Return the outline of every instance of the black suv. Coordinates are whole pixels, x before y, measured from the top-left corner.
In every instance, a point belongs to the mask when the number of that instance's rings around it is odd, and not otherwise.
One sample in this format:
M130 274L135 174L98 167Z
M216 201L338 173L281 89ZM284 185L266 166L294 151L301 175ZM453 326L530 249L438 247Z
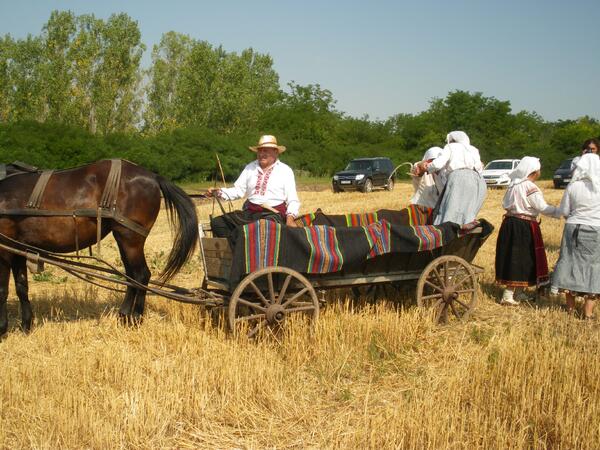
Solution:
M376 157L372 158L361 158L351 160L344 170L336 173L333 177L332 184L332 188L334 193L345 191L358 190L366 193L370 192L376 187L382 187L388 190L392 190L394 186L394 178L390 177L394 170L394 166L389 158L381 157Z
M563 161L560 166L556 169L554 173L553 178L554 187L557 188L563 187L569 184L571 177L572 172L571 167L572 162L573 158L571 158Z

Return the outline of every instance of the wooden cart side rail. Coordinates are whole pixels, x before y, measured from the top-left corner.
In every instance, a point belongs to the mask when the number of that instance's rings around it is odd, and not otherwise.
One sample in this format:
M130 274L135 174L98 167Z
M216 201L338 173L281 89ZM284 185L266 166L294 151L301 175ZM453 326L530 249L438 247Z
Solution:
M309 274L304 274L314 288L338 288L365 285L366 284L373 284L388 283L398 281L402 281L417 280L422 271L411 271L409 272L387 273L372 274L366 275L361 274L351 275L343 275L332 277L330 273L328 276ZM232 290L227 283L227 280L210 278L206 285L206 289L211 290L213 289L222 291L231 292Z
M395 272L384 273L347 275L338 276L334 277L330 276L316 276L310 274L306 276L315 288L335 288L348 287L360 285L371 284L390 283L388 282L417 280L422 272L418 269L417 271Z

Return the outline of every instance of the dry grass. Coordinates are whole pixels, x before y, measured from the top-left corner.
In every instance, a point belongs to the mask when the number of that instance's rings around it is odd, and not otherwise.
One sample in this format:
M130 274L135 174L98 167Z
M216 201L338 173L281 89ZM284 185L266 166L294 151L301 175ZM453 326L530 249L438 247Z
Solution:
M269 340L251 343L229 339L221 328L212 326L200 308L150 296L145 323L137 329L117 325L116 309L119 299L113 294L91 288L57 271L32 285L32 300L37 319L33 333L27 336L18 331L18 303L13 289L9 298L10 332L0 344L1 377L0 384L0 448L539 448L598 448L600 444L600 359L595 355L600 343L597 323L585 323L565 314L549 299L536 307L503 308L495 302L501 290L492 283L496 233L481 250L475 262L487 269L481 278L480 305L469 322L440 328L432 325L425 314L406 302L400 306L392 300L372 306L352 306L342 293L330 294L330 306L322 313L316 333L311 339L302 326L288 327L288 336L280 343ZM409 185L399 185L393 193L335 195L325 192L301 192L304 212L322 207L327 212L359 212L405 205L410 195ZM147 254L154 273L159 271L170 245L170 236L164 215L148 239ZM557 259L562 226L558 221L545 218L542 225L551 266ZM490 191L481 215L499 226L503 191ZM199 285L200 265L193 261L174 282L190 287ZM543 183L548 201L557 204L562 193ZM102 251L117 261L115 245L107 243ZM200 216L206 220L210 205L199 206Z

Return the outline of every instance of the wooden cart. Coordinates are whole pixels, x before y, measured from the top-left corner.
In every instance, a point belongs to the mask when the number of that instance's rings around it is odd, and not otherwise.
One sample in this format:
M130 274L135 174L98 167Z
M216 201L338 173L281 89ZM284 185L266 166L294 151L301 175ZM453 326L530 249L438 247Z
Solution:
M382 255L366 261L360 271L352 272L343 271L324 274L302 274L289 268L277 266L266 267L248 274L233 286L230 279L232 263L232 254L227 240L222 238L201 237L201 256L205 271L202 289L222 297L227 313L227 320L230 330L237 334L241 329L250 336L255 335L263 326L281 327L292 314L303 314L313 322L317 320L320 308L325 303L321 294L321 299L316 295L329 289L394 284L402 282L417 281L416 292L418 306L432 308L437 321L442 323L452 320L463 320L468 317L477 303L478 287L478 275L483 269L471 263L479 249L493 228L488 224L488 229L485 233L482 227L477 227L465 236L455 239L446 245L434 250L411 253L394 253Z

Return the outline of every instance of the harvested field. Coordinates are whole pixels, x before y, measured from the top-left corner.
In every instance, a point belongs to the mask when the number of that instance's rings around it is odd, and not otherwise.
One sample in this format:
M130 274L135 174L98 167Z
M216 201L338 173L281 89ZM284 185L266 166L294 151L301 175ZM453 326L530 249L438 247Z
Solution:
M29 285L36 321L30 336L19 332L19 307L12 283L9 298L10 331L0 343L2 374L0 381L0 448L11 448L495 448L600 448L600 358L595 356L600 345L599 322L584 322L561 311L562 299L541 299L538 303L511 308L497 304L501 289L494 284L494 259L496 238L503 212L500 206L504 190L490 190L481 215L497 227L473 262L486 268L480 279L480 302L469 322L436 327L416 305L411 295L381 300L375 304L353 303L344 291L328 293L329 305L321 314L315 335L311 338L303 326L290 327L281 343L269 338L255 343L232 339L200 308L149 296L145 320L140 327L122 327L116 318L121 296L89 286L52 268ZM335 194L313 189L300 192L304 213L320 208L329 213L362 212L405 206L412 192L409 184L398 184L393 192ZM154 275L159 274L171 246L170 233L164 212L149 237L145 252ZM563 223L544 217L542 225L550 266L557 261ZM189 288L200 285L201 267L196 257L173 282ZM551 189L550 182L541 182L548 202L558 204L563 191ZM119 263L115 242L107 239L102 251L109 261ZM210 202L197 205L201 220L206 221L211 209Z

